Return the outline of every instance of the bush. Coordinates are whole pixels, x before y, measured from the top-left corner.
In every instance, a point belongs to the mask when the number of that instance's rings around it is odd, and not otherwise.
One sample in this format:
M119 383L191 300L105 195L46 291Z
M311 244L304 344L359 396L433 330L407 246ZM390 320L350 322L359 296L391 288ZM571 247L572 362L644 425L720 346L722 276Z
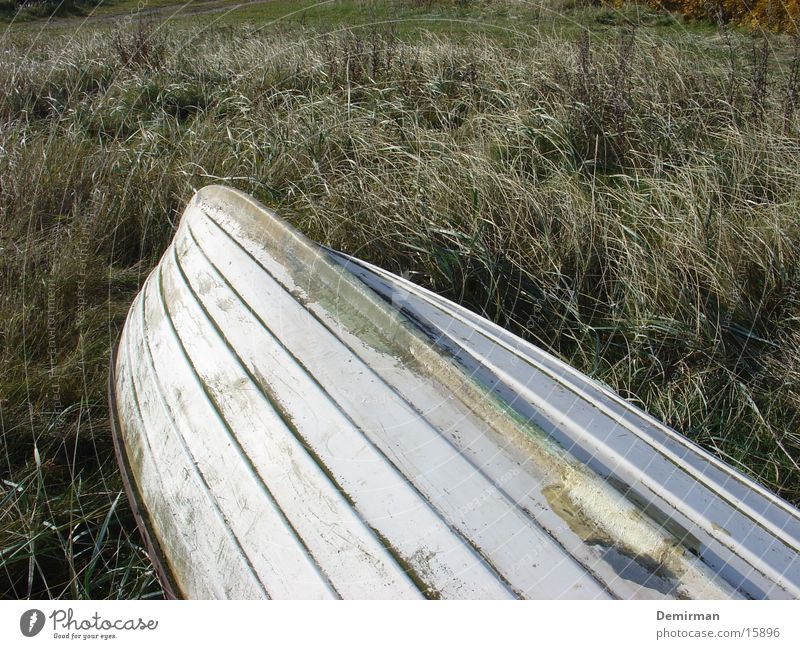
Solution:
M704 18L719 21L731 21L744 26L765 28L776 31L796 32L800 18L800 0L653 0L654 4L672 10L676 10L690 17L697 18Z

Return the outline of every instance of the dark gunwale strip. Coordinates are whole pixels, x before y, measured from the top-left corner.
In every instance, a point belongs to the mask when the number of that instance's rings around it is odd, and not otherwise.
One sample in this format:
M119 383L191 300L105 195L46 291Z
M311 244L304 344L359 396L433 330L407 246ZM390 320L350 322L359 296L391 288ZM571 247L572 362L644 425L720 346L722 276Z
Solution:
M723 486L730 480L763 499L767 505L773 506L787 514L789 519L798 517L797 509L780 497L768 491L761 485L712 455L692 440L673 431L647 413L632 411L629 403L600 384L586 383L590 390L613 398L614 405L623 412L615 412L599 400L598 409L660 455L685 472L679 462L668 456L673 451L656 448L661 444L651 436L641 434L627 417L632 415L640 417L651 427L656 428L665 438L689 451L700 461L711 465L725 475L726 481L721 484L702 473L690 476L717 495L714 487ZM579 387L574 382L555 375L552 369L536 358L523 355L519 349L513 347L497 333L492 331L480 317L458 305L458 311L451 308L452 315L463 324L474 328L486 339L497 344L514 356L534 366L539 371L580 398ZM356 258L325 247L329 253L386 279L388 274L381 269ZM443 298L411 283L413 295L435 308L441 308ZM777 537L768 527L773 527L783 532L785 528L773 523L767 527L752 514L736 506L730 499L717 496L755 524ZM800 549L796 537L790 537L784 542L787 546L796 550ZM571 373L575 370L553 356L555 362ZM520 339L525 346L530 346L538 352L542 351L524 340Z
M764 572L704 528L700 528L712 541L727 549L744 563L747 569L747 574L729 565L713 548L706 544L707 552L698 558L721 579L737 591L763 597L767 593L749 575L759 575L771 585L787 592L788 590L767 576ZM429 340L466 372L470 370L467 358L477 367L484 367L489 379L496 384L504 385L495 369L497 365L484 360L483 356L474 354L466 347L457 342L444 330L426 320L422 320L414 314L409 313L409 318ZM610 480L615 475L602 458L592 457L591 464L595 467L594 471L618 493L634 504L637 493L633 484L614 485ZM675 539L681 544L692 537L691 529L685 528L682 535L671 530L668 524L669 518L668 514L662 514L666 521L661 523L652 515L647 516L659 529ZM514 400L507 399L500 394L496 387L491 387L490 382L483 381L486 390L495 394L517 412L514 403L518 398L524 403L531 404L524 396L512 388ZM559 446L573 457L581 461L574 449L585 450L583 445L577 441L573 441L565 434L570 445L559 442ZM674 505L664 499L662 495L643 482L640 487L670 508L677 511ZM541 426L544 430L561 431L560 427L547 417L548 427ZM768 546L773 546L776 542L775 537L770 536ZM721 574L722 568L734 573L727 576ZM721 567L716 569L709 561L715 560ZM602 468L609 476L604 478L598 468ZM372 288L364 279L360 278L367 288ZM675 463L669 458L665 458L671 464ZM547 433L553 437L555 433ZM614 426L620 425L615 421ZM437 338L433 338L434 332Z
M185 285L203 312L206 318L226 345L239 366L259 393L264 397L267 403L283 421L292 435L318 467L334 489L348 504L364 527L369 530L378 542L394 560L399 571L408 577L423 596L428 597L431 593L435 593L436 589L426 582L391 543L365 519L346 490L341 486L330 469L305 438L285 411L265 386L252 373L235 348L222 331L218 324L208 312L200 297L192 286L174 250L174 260ZM248 312L255 315L250 307L211 261L195 239L194 234L188 231L196 248L211 267L212 272L219 276ZM267 334L274 339L322 390L317 381L298 360L287 350L283 344L260 319L256 319ZM401 479L407 480L403 474L394 467ZM324 390L323 393L334 405L335 403ZM429 501L423 498L423 502L433 509Z
M734 590L747 595L765 597L768 592L757 582L750 575L758 575L772 587L788 592L787 588L771 579L762 569L741 555L732 547L701 527L703 531L713 543L717 543L743 562L746 572L730 565L711 544L705 543L705 551L696 557L718 578ZM604 459L592 457L592 470L597 475L617 493L636 506L638 492L634 489L635 485L623 483L615 484L613 471L609 468ZM660 522L657 517L643 510L643 514L656 526L659 531L676 540L685 549L693 537L692 530L688 527L681 526L681 531L670 529L671 516L655 503L648 503L645 497L640 497L649 506L654 506L659 510L664 521ZM467 372L470 366L465 362L465 357L480 365L475 356L466 348L459 346L457 355L453 355L454 362ZM641 483L640 488L651 494L653 498L663 502L672 510L677 512L677 508L647 484ZM575 451L576 448L585 452L585 447L577 441L572 441L569 446L559 444L570 456L581 461ZM514 401L505 399L496 388L486 385L485 390L495 394L512 408ZM486 364L486 371L489 377L502 385L502 382L493 370L494 365ZM436 344L446 351L449 349L441 342L442 338L452 339L444 330L437 330L440 335ZM769 548L780 542L777 538L770 536L767 544ZM547 417L548 426L554 431L562 430ZM524 403L529 403L525 397L514 390L515 399L522 399ZM597 469L601 467L608 476L603 476ZM712 565L712 561L718 563L717 569ZM730 571L728 575L722 575L724 570ZM546 428L542 426L546 433L553 436Z
M259 577L256 570L238 538L231 528L227 517L222 510L195 458L189 448L183 435L177 425L174 416L165 399L163 387L155 367L154 357L149 338L146 334L146 293L151 287L151 282L157 282L153 279L145 283L142 291L140 321L142 336L147 352L147 369L156 386L159 402L167 416L174 435L188 460L192 470L203 485L207 499L212 506L228 537L235 545L249 569L253 579L266 598L271 599L270 593ZM160 282L161 271L159 266L155 274L150 277L158 277ZM136 388L135 382L131 382L135 390Z
M528 509L521 506L504 488L488 475L482 467L477 466L471 458L463 453L450 439L428 421L422 413L379 374L347 343L339 338L333 330L314 311L306 310L317 322L335 338L365 366L373 376L419 417L479 474L502 495L504 499L556 544L567 558L578 566L588 575L595 580L600 587L609 594L616 597L611 585L591 568L583 563L570 553L564 545L552 532L542 525ZM201 209L203 215L233 242L266 274L302 307L296 296L277 278L233 236L212 217ZM442 521L455 533L462 537L484 561L488 563L504 583L518 596L521 596L509 581L487 558L484 551L476 546L474 542L447 520L443 513L436 510ZM239 299L261 324L265 329L269 328L247 302L233 289ZM426 501L431 502L420 490L399 468L395 467ZM374 445L362 429L353 422L369 442ZM282 342L277 342L294 358ZM378 449L391 464L396 466L383 452ZM329 399L336 403L326 392ZM207 257L205 251L200 248Z
M794 549L791 543L786 542L785 536L776 534L769 527L779 527L775 525L766 526L755 518L748 512L738 507L726 497L713 490L713 484L708 484L707 480L699 480L676 460L668 456L666 452L654 446L652 442L629 427L630 422L621 421L619 416L606 411L604 406L597 407L617 426L619 426L633 435L653 451L653 453L673 465L690 479L698 482L711 493L712 497L718 499L748 521L752 522L754 527L760 528L766 535L767 550L777 543L782 545L790 551ZM516 357L525 362L534 366L536 370L540 371L557 384L564 387L581 400L585 400L571 384L564 383L559 377L553 375L550 370L534 359L520 354L518 350L511 348L503 341L484 328L475 327L479 333L490 341L500 345ZM742 561L749 570L759 575L770 584L788 593L793 582L786 580L783 585L777 583L764 572L764 568L755 565L746 558L721 535L715 535L712 531L702 527L708 537ZM487 367L493 376L497 378L497 365L487 360L482 355L477 357L446 332L438 327L435 327L441 338L445 338L463 353L474 359L481 358L480 363ZM672 509L677 511L675 505L667 500L662 493L645 483L641 483L642 486ZM741 582L739 586L729 582L735 589L740 590L745 582L749 582L754 588L761 588L753 582L749 576L740 574ZM434 308L441 309L440 305L429 299L424 299L420 296L420 298ZM784 573L777 567L773 567L763 561L763 565L783 576ZM466 326L472 326L458 315L454 316ZM673 536L677 536L656 521L660 529L664 529ZM726 482L735 476L732 474L725 472ZM366 287L374 290L364 280L358 278ZM750 531L742 539L742 543L751 535ZM434 341L436 346L443 347L442 343ZM741 482L742 486L749 487L748 482ZM726 563L722 557L717 557L721 563ZM697 454L702 461L706 459L703 455ZM360 261L353 258L345 258L349 261ZM361 267L370 272L371 268L367 266ZM709 566L717 575L719 571ZM628 491L632 490L633 485L628 485ZM573 442L573 446L581 446L577 442ZM563 445L566 451L571 453L570 449ZM524 395L518 395L527 402ZM676 442L681 443L679 439L673 438ZM741 476L745 481L747 476ZM757 557L757 553L750 551ZM415 297L420 295L414 292ZM697 451L693 447L691 451ZM609 469L609 474L613 473ZM498 371L505 374L502 370ZM666 493L674 493L670 491Z
M788 554L797 553L797 538L785 532L785 527L797 518L797 511L784 501L774 502L770 498L761 498L765 509L772 506L787 515L782 525L763 519L752 505L739 506L734 493L720 494L714 487L724 487L731 481L757 496L762 497L762 487L730 467L722 471L724 480L719 482L701 472L694 472L694 466L683 464L672 449L658 448L659 442L639 432L629 417L641 415L622 402L614 404L624 412L616 413L599 400L597 408L617 426L628 432L653 451L654 456L660 457L691 480L699 483L711 496L711 501L716 500L729 507L728 521L739 515L741 524L750 528L737 538L727 536L709 528L698 526L715 542L743 561L750 569L747 575L742 575L740 584L749 583L756 589L762 589L749 575L754 572L768 582L767 594L776 587L788 594L797 589L798 582L785 578L785 568L793 564L796 558L782 567L768 563L764 558L774 547L783 546ZM698 461L709 465L707 453L688 438L682 439L644 412L647 425L662 432L668 440L691 452ZM538 360L530 359L531 364L552 380L557 382L581 399L580 386L570 383L566 383ZM665 498L664 493L680 498L675 490L661 490L650 481L640 485L677 512L677 506ZM498 343L522 361L529 360L483 327L477 327L478 333L489 341ZM761 554L744 545L757 529L763 533L765 551ZM445 331L440 330L441 335L470 356L476 357ZM479 355L482 363L497 377L497 371L507 374L495 364ZM742 555L743 548L757 559L755 563ZM774 572L783 578L779 583L766 572ZM703 509L697 508L702 515L707 515L709 504ZM646 477L646 468L633 465ZM591 391L600 392L598 386L590 385ZM460 317L456 316L466 327L471 325ZM432 307L437 308L435 301L426 300ZM628 485L628 490L634 493L633 485ZM720 563L726 563L722 557L717 557ZM523 389L533 391L523 383ZM581 447L577 441L572 444Z
M329 577L308 547L305 541L283 511L274 495L262 476L258 471L234 434L228 422L223 415L220 407L194 365L177 330L168 307L164 291L162 267L159 265L158 284L159 301L170 329L188 365L198 384L226 432L233 445L256 481L273 504L279 516L283 521L304 550L321 578L326 583L337 598L341 599L341 596ZM174 256L174 245L170 245L171 252Z

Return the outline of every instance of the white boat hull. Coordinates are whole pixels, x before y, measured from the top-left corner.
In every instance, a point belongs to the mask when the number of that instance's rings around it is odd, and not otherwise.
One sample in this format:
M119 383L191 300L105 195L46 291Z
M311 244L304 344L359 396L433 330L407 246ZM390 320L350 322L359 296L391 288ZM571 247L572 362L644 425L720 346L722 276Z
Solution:
M133 303L117 351L110 381L116 442L129 490L169 593L190 598L793 598L800 594L800 517L797 510L580 373L492 323L395 275L311 243L251 198L228 188L209 187L198 192L187 208L173 242Z

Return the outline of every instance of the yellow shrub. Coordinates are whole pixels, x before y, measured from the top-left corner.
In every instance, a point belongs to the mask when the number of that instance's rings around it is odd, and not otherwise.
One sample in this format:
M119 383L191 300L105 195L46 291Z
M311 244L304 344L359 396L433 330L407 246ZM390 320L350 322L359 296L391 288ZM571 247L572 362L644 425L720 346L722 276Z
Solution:
M676 10L690 17L715 19L719 17L726 21L731 21L745 26L766 28L777 31L795 32L800 21L800 0L650 0L654 4L672 10Z

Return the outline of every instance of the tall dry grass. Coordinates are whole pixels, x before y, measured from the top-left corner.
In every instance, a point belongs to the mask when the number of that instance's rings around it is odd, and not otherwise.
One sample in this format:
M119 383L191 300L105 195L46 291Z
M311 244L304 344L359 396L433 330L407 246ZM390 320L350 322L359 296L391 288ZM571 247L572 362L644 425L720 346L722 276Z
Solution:
M793 502L800 500L798 412L800 408L800 152L796 106L797 58L756 57L750 43L732 33L713 40L687 34L669 41L623 30L609 42L571 41L543 34L499 43L479 38L462 44L431 35L404 43L389 29L268 36L243 29L221 30L192 41L191 34L153 28L41 40L33 46L22 37L6 37L0 71L0 418L2 437L0 545L2 591L11 596L131 597L159 593L120 490L109 439L105 386L109 354L136 290L169 241L180 213L196 187L221 182L250 192L316 240L401 272L526 336L614 389Z

